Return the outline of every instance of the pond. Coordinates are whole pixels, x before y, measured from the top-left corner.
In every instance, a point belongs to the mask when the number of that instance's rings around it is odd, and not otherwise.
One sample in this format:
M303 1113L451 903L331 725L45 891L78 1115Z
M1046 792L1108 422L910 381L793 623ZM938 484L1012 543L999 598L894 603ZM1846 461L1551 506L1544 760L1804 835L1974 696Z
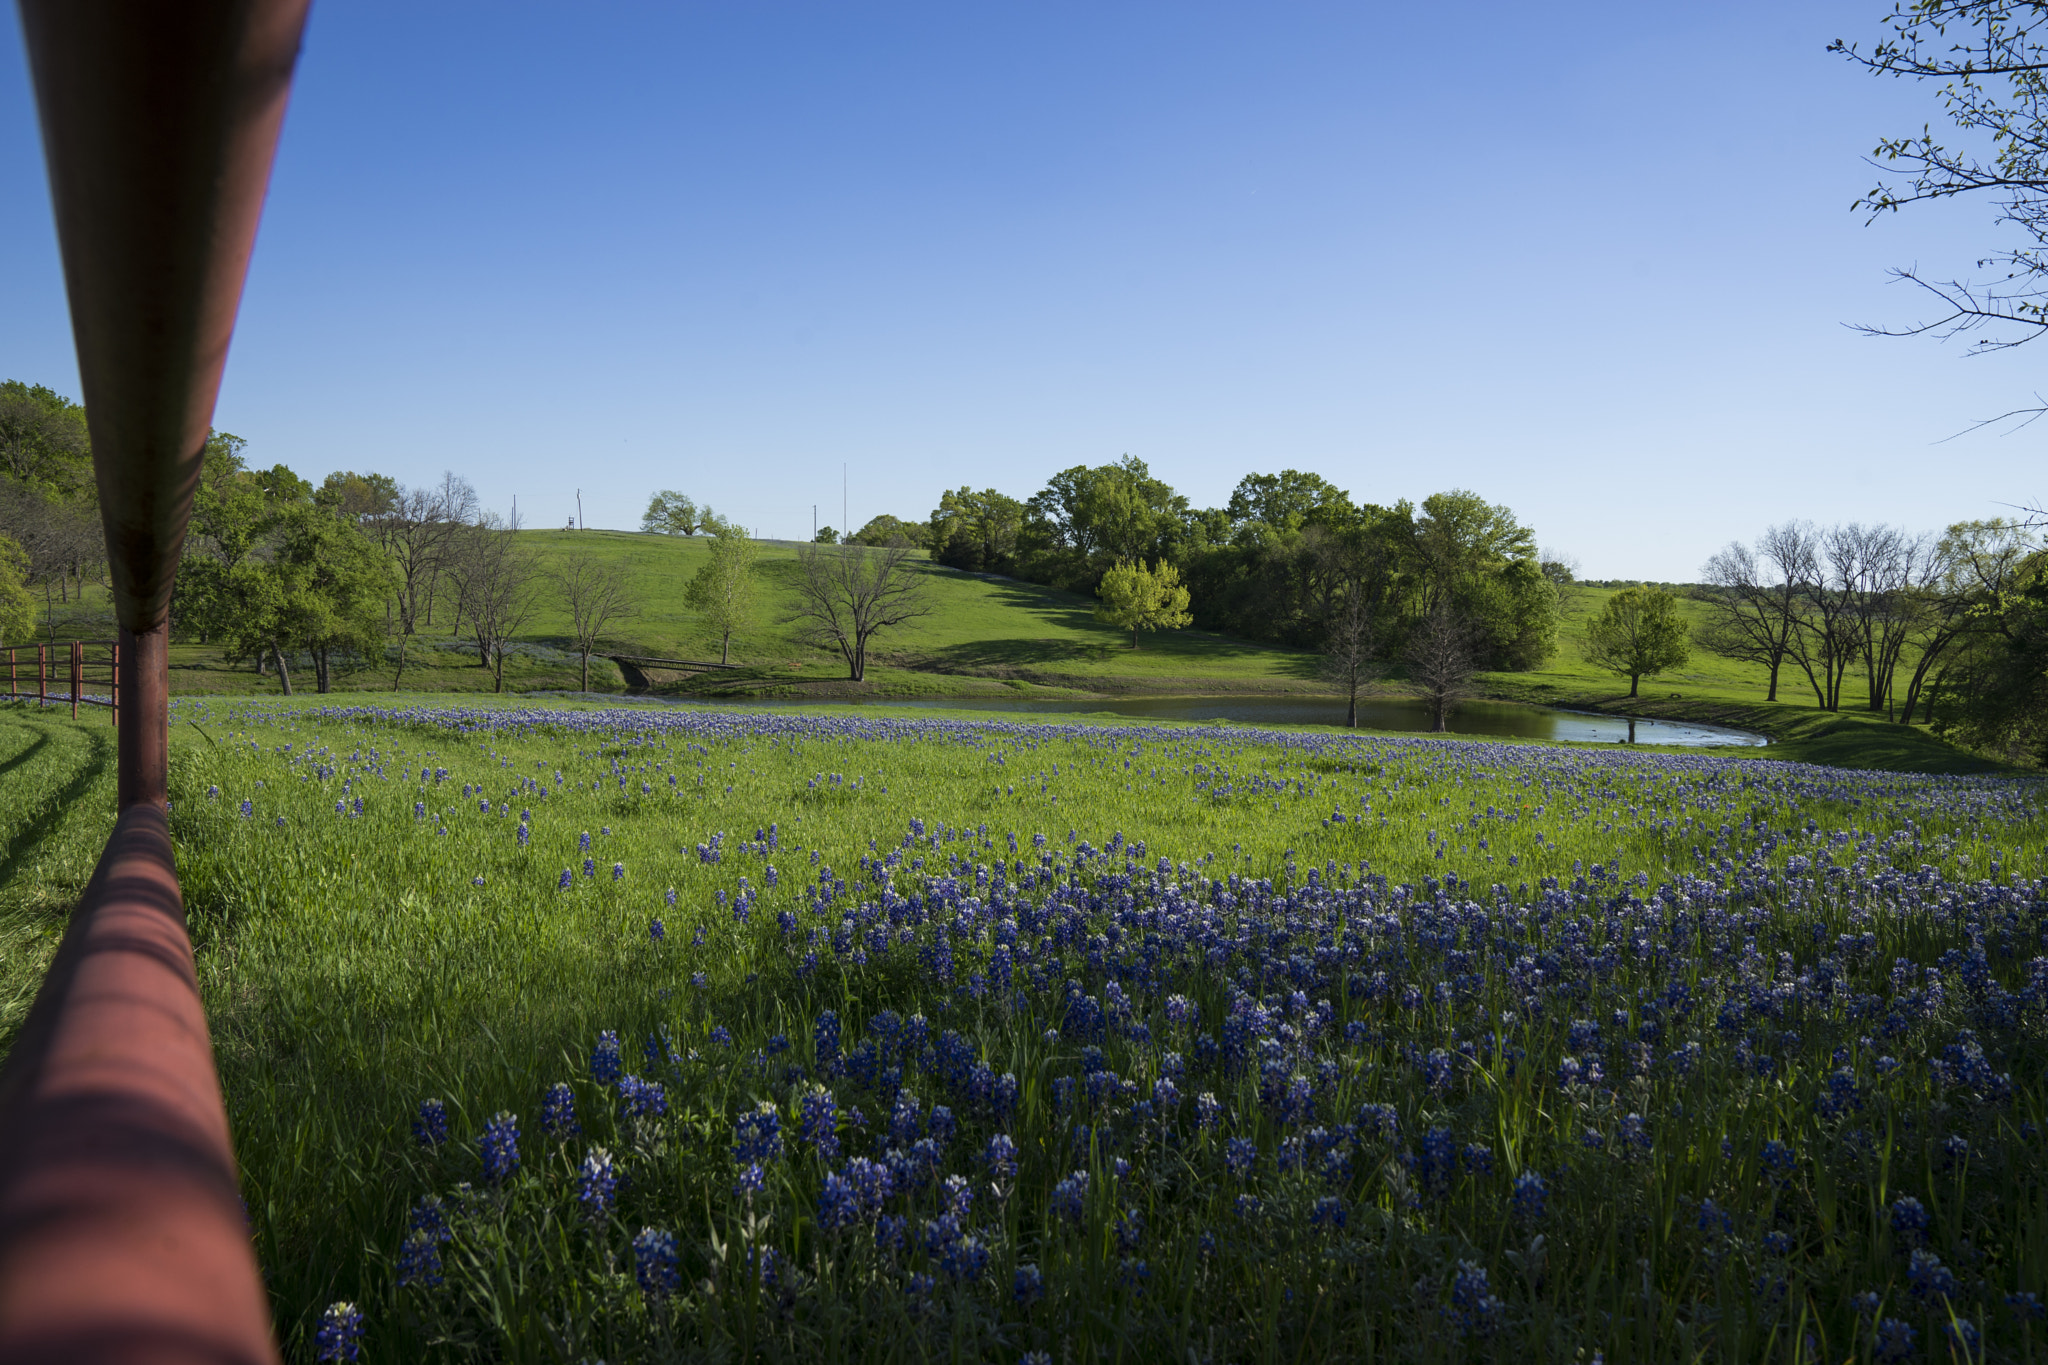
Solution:
M1346 710L1342 699L1308 696L1198 696L1180 697L1067 700L1050 699L960 698L861 701L817 700L707 703L714 705L763 706L887 706L1013 713L1111 715L1145 720L1224 721L1257 726L1280 724L1343 725ZM1759 746L1768 742L1762 735L1705 724L1636 718L1475 700L1461 704L1452 715L1451 733L1562 741L1699 746ZM1360 727L1396 731L1429 731L1430 715L1423 702L1402 698L1375 698L1359 702Z

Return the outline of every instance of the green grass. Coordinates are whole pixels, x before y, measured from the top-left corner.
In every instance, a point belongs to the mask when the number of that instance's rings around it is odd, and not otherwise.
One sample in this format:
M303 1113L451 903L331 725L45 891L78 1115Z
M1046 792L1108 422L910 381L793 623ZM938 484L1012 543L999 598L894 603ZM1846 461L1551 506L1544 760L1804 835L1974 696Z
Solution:
M13 1038L62 935L66 918L88 879L113 825L114 736L103 713L89 713L74 722L62 708L42 709L0 702L0 1049Z
M1339 734L1268 743L1236 727L895 728L866 714L760 721L637 711L615 728L551 706L531 729L444 728L414 697L383 718L324 718L312 703L182 702L174 732L174 832L255 1234L290 1354L307 1356L320 1310L357 1302L371 1359L1867 1359L1851 1293L1885 1293L1925 1344L1934 1318L1911 1298L1888 1203L1921 1198L1935 1216L1932 1247L1974 1287L1959 1309L2020 1359L2039 1341L1995 1297L2048 1277L2048 1183L2017 1125L2048 1123L2038 1012L2014 1030L1978 1024L1950 951L1986 940L1991 973L2018 992L2048 912L2039 786L2008 780L1852 775L1724 760L1486 743L1392 744ZM946 1165L977 1182L972 1222L986 1232L990 1264L954 1287L920 1250L899 1261L814 1223L827 1165L796 1140L815 1020L832 1009L850 1049L884 1009L955 1031L1021 1087L1014 1116L1000 1122L913 1064L908 1083L961 1125ZM1275 1166L1279 1122L1259 1095L1257 1069L1206 1071L1164 998L1184 993L1213 1033L1236 981L1283 1004L1291 971L1332 972L1334 1017L1286 1066L1333 1066L1316 1123L1350 1122L1361 1104L1392 1104L1401 1136L1360 1141L1340 1185ZM899 853L893 895L955 898L943 876L995 913L949 940L956 983L983 968L1000 917L1032 922L1077 887L1079 934L1039 946L1044 989L978 998L933 984L916 952L935 924L859 966L829 942L844 915L884 899L866 859ZM1127 1178L1104 1149L1075 1152L1054 1083L1084 1063L1061 982L1106 1000L1102 952L1123 961L1148 1042L1123 1032L1102 1041L1111 1068L1149 1092L1170 1048L1191 1058L1174 1133L1133 1146L1128 1099L1112 1103ZM103 784L57 802L78 781L51 750L0 775L0 808L74 811L24 842L57 882L43 909L3 901L8 929L45 916L54 895L83 881L73 854L105 826ZM1664 1015L1663 1058L1686 1037L1705 1045L1698 1067L1630 1074L1639 989L1687 983L1690 1015ZM445 1285L399 1287L409 1208L437 1194L456 1220ZM777 1105L789 1149L752 1200L734 1193L734 1120L762 1100ZM662 1078L670 1111L637 1121L588 1077L599 1030L617 1029L629 1068ZM2016 1089L1990 1106L1934 1081L1933 1062L1972 1023ZM1562 1090L1555 1079L1572 1019L1632 1015L1607 1039L1605 1088ZM672 1229L681 1243L682 1283L649 1306L632 1283L629 1241L642 1225ZM1827 961L1846 985L1717 1030L1718 1006ZM1926 1019L1884 1029L1847 1002L1918 988L1923 967L1949 961L1948 999ZM1503 1305L1497 1332L1461 1341L1446 1315L1460 1261L1480 1264ZM574 1165L599 1144L631 1178L610 1222L576 1216ZM1213 917L1223 956L1177 958L1155 870ZM1492 1150L1438 1193L1409 1165L1439 1126ZM491 1114L519 1117L523 1173L500 1191L481 1181L477 1141ZM566 1146L544 1139L537 1108L544 1087L574 1085L584 1132ZM840 1116L867 1109L868 1128L841 1129L847 1154L873 1155L886 1101L838 1078ZM1020 1170L998 1200L971 1155L999 1125L1018 1141ZM1830 1118L1815 1108L1841 1047L1864 1108ZM423 1148L408 1129L419 1100L438 1095L450 1110L452 1142ZM1118 1214L1136 1209L1146 1288L1121 1283ZM1052 1188L1078 1166L1093 1173L1078 1227L1052 1212ZM802 1277L787 1302L743 1258L771 1246ZM1519 1219L1512 1182L1539 1169L1550 1186L1543 1218ZM1439 1089L1418 1058L1472 1042L1482 1049ZM1222 1165L1223 1136L1242 1136L1259 1152L1248 1182ZM1009 1299L1014 1268L1033 1264L1046 1297L1024 1310ZM666 1029L679 1059L648 1070L640 1039ZM1225 1132L1193 1127L1193 1097L1217 1093ZM1313 1198L1337 1191L1346 1228L1309 1222ZM1731 1211L1725 1240L1698 1232L1701 1199ZM822 915L809 907L821 870L849 885ZM1623 1119L1648 1116L1654 1144L1629 1157ZM1973 1144L1963 1171L1944 1170L1940 1145L1952 1134ZM1782 1183L1760 1164L1766 1141L1797 1155ZM1757 1276L1784 1276L1783 1308L1758 1307ZM939 1293L921 1315L905 1277L932 1273ZM1477 972L1476 996L1433 999L1437 984ZM1386 971L1388 993L1353 997L1344 980ZM914 1228L937 1213L930 1190L901 1206ZM774 1034L795 1045L759 1068L750 1059ZM1234 1212L1240 1190L1264 1201L1261 1219ZM697 847L723 831L723 858L701 862ZM737 924L741 877L761 898ZM779 825L779 849L741 847ZM1870 948L1837 948L1840 935L1874 935Z
M795 606L796 547L774 542L762 551L760 629L734 641L735 672L654 675L660 691L677 696L844 699L988 696L1007 698L1327 692L1311 655L1197 631L1156 632L1133 651L1126 636L1092 620L1093 600L1016 581L970 575L918 560L934 604L931 616L880 636L867 682L850 684L837 655L799 643L788 620ZM1685 668L1644 681L1641 696L1578 657L1578 635L1609 594L1604 588L1566 589L1558 653L1540 670L1482 677L1486 694L1507 700L1730 725L1763 733L1775 741L1766 756L1844 766L1935 772L2002 771L2000 766L1955 749L1919 726L1894 725L1849 704L1840 714L1817 711L1802 678L1788 667L1780 681L1780 702L1767 704L1765 670L1698 650ZM527 532L546 565L571 552L592 554L627 567L641 611L603 643L612 652L668 658L716 659L717 645L684 602L684 585L708 553L707 542L623 532ZM506 664L508 692L575 691L581 680L561 610L544 594L540 610ZM414 641L405 682L408 692L481 694L493 690L493 678L448 630L443 624ZM276 695L276 680L257 677L248 664L228 665L216 649L181 640L172 647L173 691L183 695ZM58 630L60 638L106 635L102 591L91 586ZM341 670L337 691L389 689L389 662L374 669ZM591 664L594 690L622 691L626 683L612 663L598 658ZM1685 600L1680 609L1696 624L1704 618L1700 604ZM294 681L301 692L312 690L310 670L300 669Z

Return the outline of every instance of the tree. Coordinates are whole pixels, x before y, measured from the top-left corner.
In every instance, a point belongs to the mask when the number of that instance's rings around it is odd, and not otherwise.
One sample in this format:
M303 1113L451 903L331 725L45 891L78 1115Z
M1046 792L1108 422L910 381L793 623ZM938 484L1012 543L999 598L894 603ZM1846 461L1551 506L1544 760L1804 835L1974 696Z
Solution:
M840 533L834 528L828 525L819 528L816 532L812 543L823 545L837 545L840 541Z
M1987 253L1977 266L1992 268L1991 280L1982 284L1924 278L1916 268L1893 270L1893 275L1919 286L1938 302L1935 317L1906 327L1864 329L1886 335L1986 333L1971 348L1980 352L2024 344L2048 330L2048 118L2044 118L2043 75L2048 71L2048 35L2042 32L2043 7L2035 0L1905 0L1887 18L1891 33L1869 49L1839 40L1830 48L1877 75L1937 83L1942 110L1965 138L1961 145L1945 145L1927 124L1920 133L1882 139L1872 152L1873 163L1904 178L1881 181L1856 202L1873 217L1911 205L1981 194L1996 200L1993 222L2017 228L2027 240L2015 249ZM2048 409L2035 404L1984 420L2033 419Z
M1777 701L1781 667L1794 649L1799 630L1802 586L1818 577L1817 536L1808 523L1790 521L1765 529L1755 548L1733 541L1705 563L1698 599L1706 606L1707 620L1698 637L1703 647L1720 656L1760 664L1768 669L1767 701Z
M1361 587L1346 594L1330 621L1323 653L1321 670L1324 677L1344 689L1347 699L1347 726L1355 728L1357 724L1357 700L1360 689L1380 677L1384 671L1381 659L1382 627L1371 600Z
M1234 527L1256 522L1279 532L1297 531L1316 513L1350 506L1349 495L1318 475L1287 469L1276 475L1247 474L1233 492L1225 509Z
M673 490L663 490L654 494L643 517L641 528L642 532L686 536L695 536L704 520L691 498Z
M402 490L393 478L379 474L358 474L351 471L338 471L329 474L313 495L314 503L375 533L379 532L396 510Z
M701 613L721 640L721 663L729 663L729 644L733 633L746 631L755 619L756 589L754 570L760 546L736 527L721 525L711 542L709 557L692 578L685 594L690 605Z
M1040 580L1076 584L1093 579L1119 560L1170 556L1181 536L1189 513L1188 500L1152 474L1144 461L1127 455L1118 462L1094 468L1079 465L1058 473L1026 506L1025 525L1020 529L1019 548L1047 560Z
M876 517L847 539L846 543L878 547L901 544L920 549L925 545L929 527L923 523L907 522L888 514L883 514Z
M978 492L968 486L942 492L939 506L930 516L926 538L935 561L968 572L1009 574L1015 569L1019 537L1025 517L1025 504L989 488Z
M802 547L799 551L798 608L790 618L808 643L837 649L848 666L851 681L864 681L869 646L875 634L931 613L923 578L910 567L910 547L900 545L881 547Z
M571 551L566 562L552 574L571 619L573 640L581 658L581 691L589 692L589 662L599 636L610 626L633 616L637 609L629 588L625 566L602 561L595 552Z
M1473 628L1446 601L1424 618L1411 635L1405 658L1409 679L1430 707L1433 732L1447 731L1448 719L1456 704L1472 695L1472 682L1476 669L1477 652Z
M268 568L277 583L275 632L271 643L280 660L281 676L285 676L281 642L305 649L313 660L318 693L331 691L332 655L336 650L367 657L381 644L383 607L391 588L392 574L388 561L356 522L310 504L288 507L279 517L278 542Z
M29 562L27 554L15 540L0 534L0 642L19 640L27 635L34 626L34 603L27 589Z
M456 539L476 513L477 499L472 487L450 471L439 487L401 488L384 523L384 542L394 570L393 625L399 641L393 690L400 688L408 660L409 640L429 623L441 573L450 561Z
M47 387L11 380L0 383L0 475L63 499L79 497L96 502L90 443L84 409Z
M505 529L495 514L485 513L453 538L447 571L454 583L460 618L468 622L478 644L480 665L492 671L495 691L504 691L503 664L507 644L529 619L536 605L534 589L538 557Z
M1138 631L1185 627L1192 619L1189 611L1190 595L1174 566L1162 560L1155 568L1148 568L1143 561L1125 560L1113 565L1104 575L1098 592L1101 600L1095 611L1096 619L1132 631L1132 649L1138 648Z
M1684 665L1690 657L1689 626L1677 613L1677 599L1663 589L1645 585L1624 590L1611 596L1600 613L1585 628L1584 658L1589 662L1631 679L1630 697L1639 695L1639 679Z
M1933 692L1934 727L1945 736L2009 761L2048 766L2048 551L2035 551L2014 568L2005 589L1979 608L1980 628L1967 638Z

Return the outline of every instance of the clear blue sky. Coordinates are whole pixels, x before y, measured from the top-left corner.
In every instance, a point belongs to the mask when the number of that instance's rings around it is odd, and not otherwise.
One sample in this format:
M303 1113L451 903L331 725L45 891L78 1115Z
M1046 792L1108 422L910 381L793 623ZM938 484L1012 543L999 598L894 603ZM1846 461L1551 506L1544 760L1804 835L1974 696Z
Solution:
M1848 206L1875 176L1861 159L1878 136L1935 118L1930 91L1869 79L1823 50L1832 37L1872 38L1889 0L1727 0L1711 5L980 3L470 4L325 0L314 14L216 423L307 476L350 467L426 482L450 467L533 525L563 525L579 488L592 526L634 527L652 489L677 487L773 537L840 522L841 462L851 467L851 517L926 515L943 487L973 483L1028 497L1056 469L1136 454L1200 505L1219 504L1245 472L1306 468L1379 503L1462 485L1508 505L1592 575L1687 579L1717 545L1789 515L1935 526L2048 494L2047 428L1936 442L2043 389L2048 347L1966 360L1958 344L1862 338L1845 321L1910 321L1925 309L1884 267L1961 271L1999 243L1988 204L1961 204L1866 225ZM0 27L0 374L78 389L18 30Z

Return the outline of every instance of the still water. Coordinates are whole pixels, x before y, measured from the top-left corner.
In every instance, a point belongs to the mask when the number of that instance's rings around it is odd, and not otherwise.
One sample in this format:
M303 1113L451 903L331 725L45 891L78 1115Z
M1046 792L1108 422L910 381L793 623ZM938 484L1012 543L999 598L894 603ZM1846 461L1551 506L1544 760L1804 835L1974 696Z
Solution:
M1068 700L981 698L863 701L714 702L709 704L756 706L885 706L936 709L1127 717L1148 720L1197 721L1221 720L1255 726L1282 724L1342 725L1346 710L1341 700L1322 697L1199 696L1193 697ZM1753 733L1702 724L1642 719L1475 700L1458 706L1450 724L1454 734L1506 736L1539 740L1701 746L1766 744L1767 740ZM1399 731L1429 731L1431 716L1420 701L1382 698L1359 702L1360 727Z

